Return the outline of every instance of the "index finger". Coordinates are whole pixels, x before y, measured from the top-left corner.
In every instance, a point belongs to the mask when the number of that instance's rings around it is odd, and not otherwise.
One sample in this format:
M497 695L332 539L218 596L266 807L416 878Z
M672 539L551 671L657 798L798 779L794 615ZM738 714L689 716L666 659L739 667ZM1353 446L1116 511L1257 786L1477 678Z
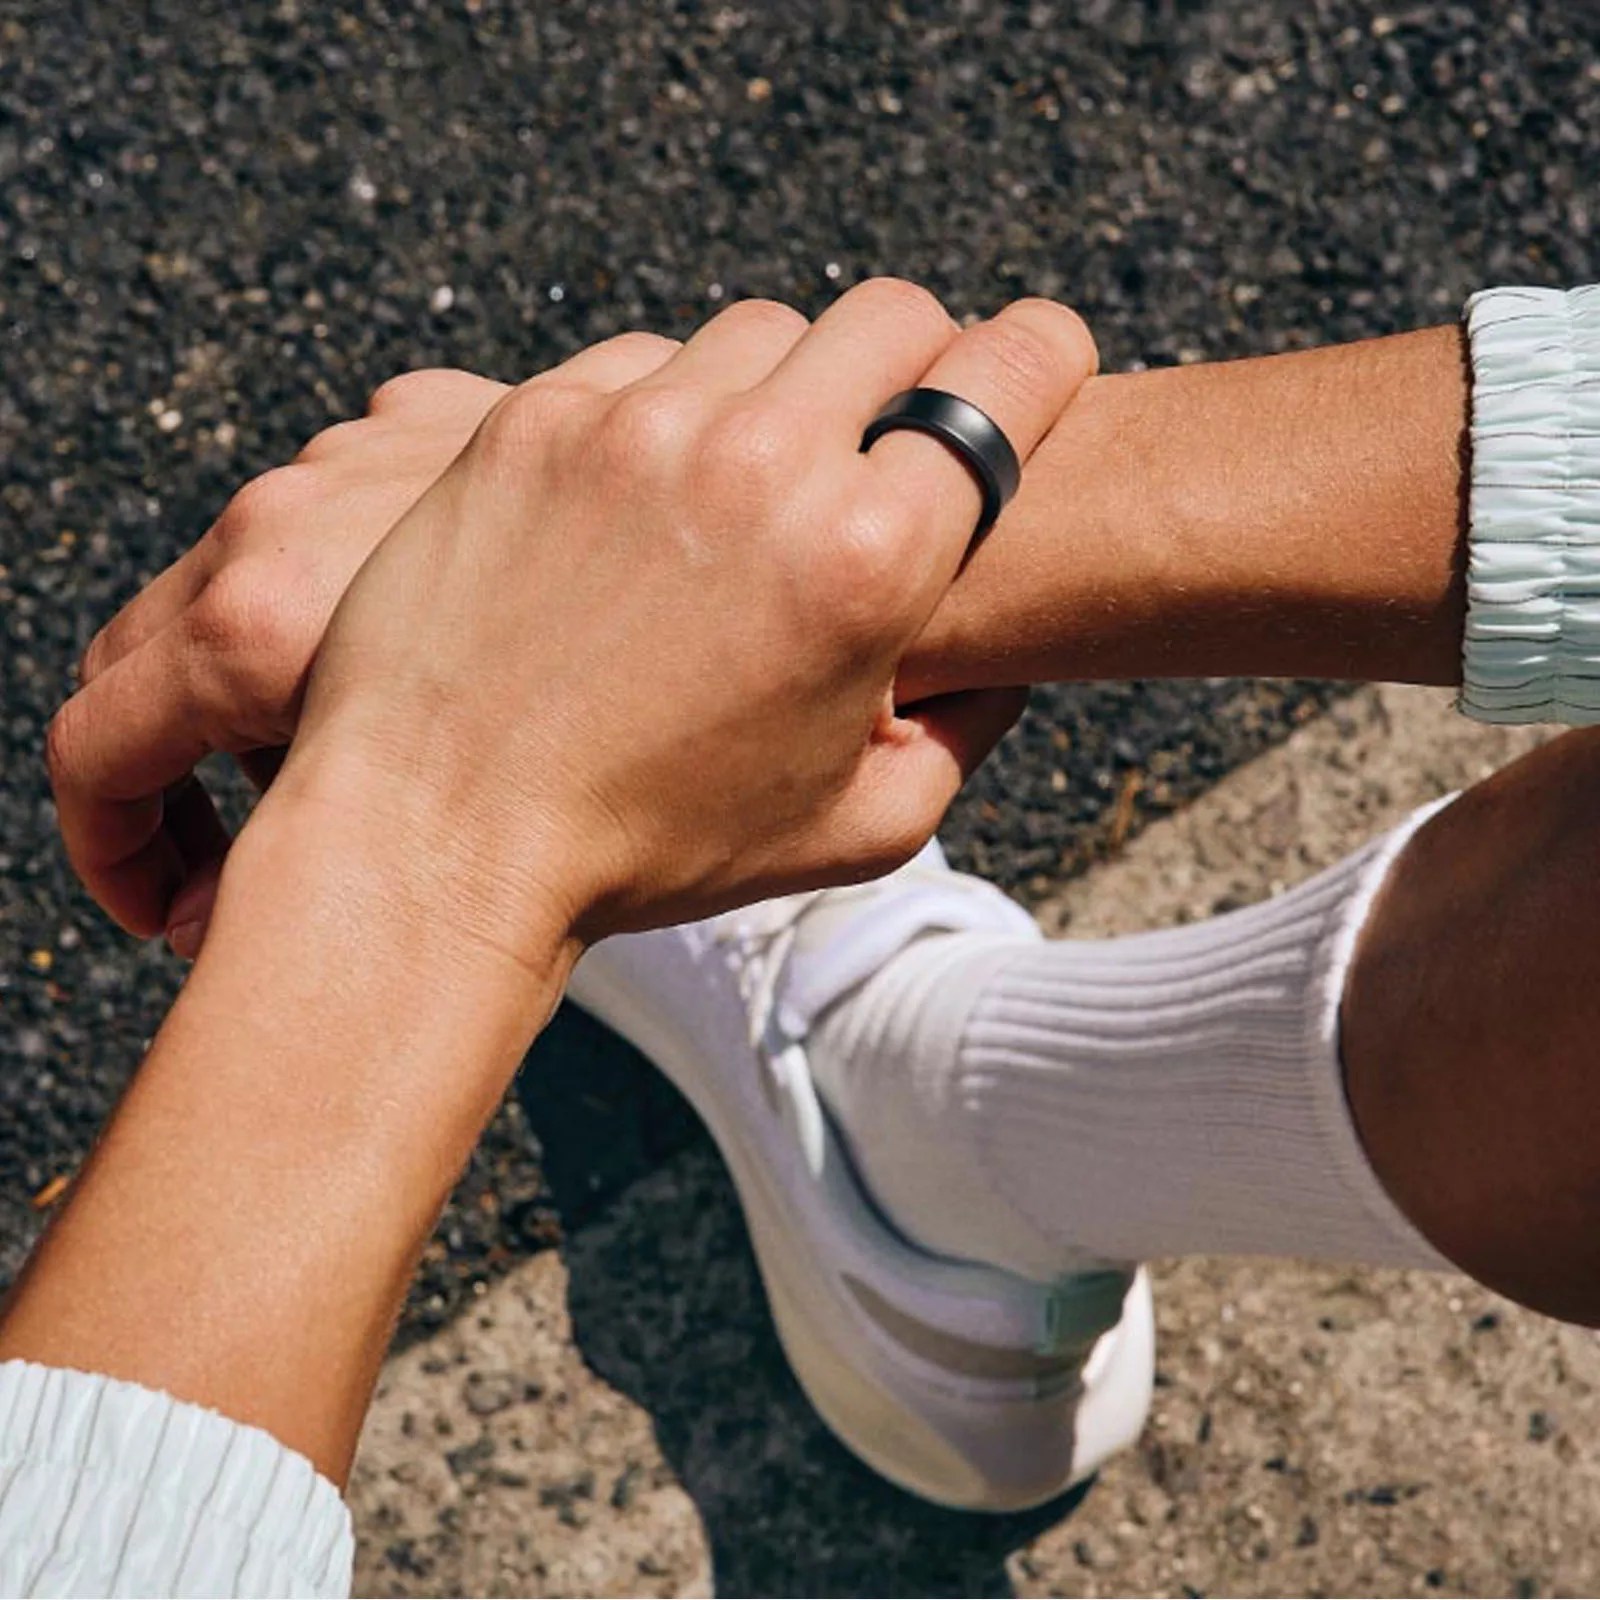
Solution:
M168 791L183 782L214 746L208 729L214 721L176 624L101 672L58 711L49 728L46 753L61 833L70 861L94 899L125 929L144 938L163 932L168 907L187 874L187 862L165 825Z

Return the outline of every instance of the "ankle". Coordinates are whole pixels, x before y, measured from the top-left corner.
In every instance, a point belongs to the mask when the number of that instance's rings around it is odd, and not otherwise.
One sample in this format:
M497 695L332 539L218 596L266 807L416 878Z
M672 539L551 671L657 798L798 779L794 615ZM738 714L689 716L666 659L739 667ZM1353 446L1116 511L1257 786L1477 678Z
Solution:
M820 1097L834 1118L864 1187L890 1223L912 1243L934 1254L981 1262L1036 1281L1049 1282L1080 1265L1001 1197L989 1170L979 1111L963 1075L962 1047L969 1019L998 974L1039 945L1032 937L970 932L931 934L915 941L823 1017L808 1040L808 1054Z

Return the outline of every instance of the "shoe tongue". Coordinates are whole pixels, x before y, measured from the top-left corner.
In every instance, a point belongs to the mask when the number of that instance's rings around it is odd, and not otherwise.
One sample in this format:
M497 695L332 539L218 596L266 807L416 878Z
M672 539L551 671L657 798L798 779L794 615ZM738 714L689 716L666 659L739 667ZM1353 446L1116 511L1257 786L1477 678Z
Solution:
M801 1036L821 1012L862 984L916 939L931 933L976 931L1036 933L1029 915L986 882L949 872L936 842L898 871L877 882L823 895L798 921L779 1010L785 1031Z

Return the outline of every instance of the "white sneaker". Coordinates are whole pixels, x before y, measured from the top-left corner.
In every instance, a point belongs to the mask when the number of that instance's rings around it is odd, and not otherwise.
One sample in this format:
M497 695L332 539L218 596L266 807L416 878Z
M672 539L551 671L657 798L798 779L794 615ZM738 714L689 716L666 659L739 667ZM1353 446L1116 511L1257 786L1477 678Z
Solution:
M688 1098L714 1136L736 1185L782 1343L801 1384L832 1432L881 1475L930 1500L962 1509L1015 1510L1042 1503L1084 1479L1139 1434L1149 1404L1153 1367L1153 1317L1147 1277L1106 1269L1040 1285L995 1268L938 1257L913 1246L887 1224L864 1191L813 1085L804 1045L811 1025L919 935L932 931L1033 929L1027 914L986 883L949 872L935 843L910 865L874 884L774 900L693 925L606 939L579 962L568 995L650 1057Z

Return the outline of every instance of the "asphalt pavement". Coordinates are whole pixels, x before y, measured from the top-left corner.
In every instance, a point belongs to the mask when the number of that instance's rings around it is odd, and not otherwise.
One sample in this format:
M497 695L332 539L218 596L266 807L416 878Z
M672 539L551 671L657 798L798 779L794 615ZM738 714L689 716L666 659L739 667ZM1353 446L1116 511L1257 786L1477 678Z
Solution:
M55 842L39 744L79 651L113 609L198 536L233 491L404 368L450 363L513 380L627 326L681 333L738 296L777 295L813 312L861 277L889 271L928 283L959 314L983 313L1024 292L1066 296L1091 320L1109 369L1261 353L1448 320L1471 288L1493 282L1573 283L1593 277L1600 48L1589 8L1567 2L1371 6L1325 0L910 4L355 0L339 4L0 0L0 1127L0 1278L12 1273L175 992L177 964L111 930L73 885ZM1209 682L1052 688L974 785L947 830L956 856L1036 901L1154 815L1182 806L1328 701L1326 685ZM430 1252L404 1327L407 1338L448 1318L489 1275L554 1238L557 1221L519 1110L498 1121ZM590 1197L651 1162L677 1136L670 1106L619 1136L632 1070L570 1020L546 1050L590 1051L623 1089L549 1140Z

